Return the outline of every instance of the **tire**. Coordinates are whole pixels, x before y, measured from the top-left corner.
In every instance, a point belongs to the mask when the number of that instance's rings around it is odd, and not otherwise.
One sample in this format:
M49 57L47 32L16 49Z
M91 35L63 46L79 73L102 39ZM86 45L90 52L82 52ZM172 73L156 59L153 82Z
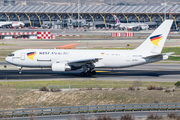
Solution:
M96 75L96 71L94 69L92 72L92 75Z
M89 77L90 76L90 72L86 72L85 75L85 77Z
M80 74L82 77L86 75L84 74L86 73L82 72Z

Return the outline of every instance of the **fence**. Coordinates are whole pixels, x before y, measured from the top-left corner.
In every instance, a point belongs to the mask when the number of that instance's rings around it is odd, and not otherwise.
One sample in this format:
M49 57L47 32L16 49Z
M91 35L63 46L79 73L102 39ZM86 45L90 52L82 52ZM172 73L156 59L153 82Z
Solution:
M86 85L82 84L73 85L69 84L59 85L55 85L49 84L51 85L41 84L32 84L28 85L30 84L23 85L19 85L7 84L9 85L5 85L3 86L3 84L1 88L4 87L7 87L5 88L13 90L18 89L30 89L28 90L34 89L38 89L42 87L42 86L46 86L48 89L53 88L65 89L69 89L70 87L70 91L72 89L87 88L113 88L115 87L120 88L120 84L97 84L99 85L94 84L90 84Z
M18 39L16 38L31 39L55 39L55 37L52 33L51 35L51 32L48 31L44 32L46 31L42 32L8 32L0 33L0 38L3 39L3 38L6 39L10 39L15 38Z
M117 32L119 33L111 33L111 37L134 37L134 33L133 32L121 33Z
M120 111L136 111L134 110L138 111L149 110L149 111L154 110L159 110L157 111L164 110L169 110L167 109L175 110L180 109L180 103L155 103L153 104L125 104L107 105L101 105L83 106L76 106L60 107L42 108L23 109L10 110L4 111L0 111L2 117L3 116L8 115L9 117L12 116L16 116L23 115L21 116L28 115L42 115L47 114L45 115L69 114L73 113L73 114L87 113L102 112L106 112L111 111L115 112Z

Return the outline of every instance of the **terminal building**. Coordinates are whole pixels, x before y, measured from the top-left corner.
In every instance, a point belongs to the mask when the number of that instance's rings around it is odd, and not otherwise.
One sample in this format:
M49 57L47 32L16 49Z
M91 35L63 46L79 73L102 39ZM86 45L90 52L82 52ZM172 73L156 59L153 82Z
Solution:
M25 23L27 27L30 26L42 27L45 24L51 23L51 25L55 28L67 27L71 26L75 27L80 26L86 26L90 27L94 26L99 27L112 27L115 22L113 16L114 15L115 15L119 18L120 22L126 23L133 22L142 22L157 23L157 25L151 27L156 27L163 22L166 15L166 19L173 19L174 21L172 28L173 29L178 29L180 26L180 7L179 5L169 6L111 6L107 5L107 6L84 5L80 6L76 5L78 6L73 5L75 6L1 6L0 9L0 21L21 21ZM13 0L7 0L5 1L10 1L11 4L13 4ZM77 20L79 15L79 23Z
M4 6L15 6L15 0L4 0Z

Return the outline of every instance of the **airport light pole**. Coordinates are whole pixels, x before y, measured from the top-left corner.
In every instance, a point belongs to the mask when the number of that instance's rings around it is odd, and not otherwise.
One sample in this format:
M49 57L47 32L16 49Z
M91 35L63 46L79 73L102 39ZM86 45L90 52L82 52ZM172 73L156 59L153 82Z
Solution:
M113 0L111 0L111 7L113 4Z
M165 1L165 6L164 17L164 22L166 19L166 0Z
M79 28L79 0L78 1L78 30Z

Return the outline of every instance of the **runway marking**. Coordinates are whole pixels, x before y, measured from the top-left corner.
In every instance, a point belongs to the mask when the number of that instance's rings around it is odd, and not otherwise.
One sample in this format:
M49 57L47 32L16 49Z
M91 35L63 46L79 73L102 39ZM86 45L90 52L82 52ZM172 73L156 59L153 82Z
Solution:
M151 70L154 71L163 71L165 69L162 68L158 70Z
M126 73L124 72L111 72L114 73Z
M96 80L93 78L91 78L91 80Z
M3 67L5 66L1 67L0 68L0 69L9 69L7 68L12 69L16 69L18 67L8 67L8 66L5 68Z
M110 71L95 71L98 72L112 72Z
M103 74L103 72L116 73L126 73L124 72L119 72L107 71L95 71L98 72L102 72Z

